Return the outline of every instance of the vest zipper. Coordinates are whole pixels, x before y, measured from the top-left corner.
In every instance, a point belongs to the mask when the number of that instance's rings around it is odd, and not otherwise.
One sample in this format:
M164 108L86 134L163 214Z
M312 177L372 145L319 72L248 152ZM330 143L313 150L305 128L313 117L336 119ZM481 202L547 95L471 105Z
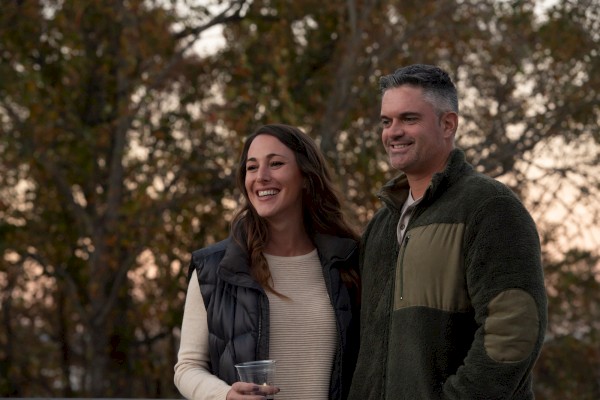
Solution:
M268 350L269 352L268 343L263 345L262 340L263 342L263 328L264 322L263 324L264 317L263 312L264 308L264 304L266 296L262 291L259 295L259 310L258 325L257 348L257 352L256 360L268 359L269 357ZM263 349L266 349L266 355L263 350Z
M321 262L323 275L326 287L328 294L329 302L333 310L337 335L337 351L340 357L338 358L334 356L334 361L338 362L337 366L338 376L340 383L340 393L343 389L341 387L343 383L342 382L343 351L341 341L342 343L342 336L340 326L340 320L338 310L336 306L337 303L333 297L333 291L331 283L330 275L329 275L333 267L334 262L329 262L327 265ZM334 365L332 375L336 369Z

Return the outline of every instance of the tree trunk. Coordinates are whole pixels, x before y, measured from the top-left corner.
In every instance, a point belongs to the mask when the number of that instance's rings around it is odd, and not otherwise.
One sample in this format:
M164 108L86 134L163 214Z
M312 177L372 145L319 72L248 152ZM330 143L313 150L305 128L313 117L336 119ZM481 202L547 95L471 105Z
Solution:
M96 398L109 397L107 381L108 351L108 342L105 324L91 323L89 335L91 342L90 350L87 355L87 365L89 369L88 379L89 395Z

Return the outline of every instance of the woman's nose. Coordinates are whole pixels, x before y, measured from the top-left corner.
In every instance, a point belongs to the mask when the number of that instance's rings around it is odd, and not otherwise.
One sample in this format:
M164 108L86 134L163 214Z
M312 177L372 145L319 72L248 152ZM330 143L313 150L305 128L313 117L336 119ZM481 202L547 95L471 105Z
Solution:
M270 172L268 168L264 167L259 167L257 176L257 180L260 181L269 181L270 179Z

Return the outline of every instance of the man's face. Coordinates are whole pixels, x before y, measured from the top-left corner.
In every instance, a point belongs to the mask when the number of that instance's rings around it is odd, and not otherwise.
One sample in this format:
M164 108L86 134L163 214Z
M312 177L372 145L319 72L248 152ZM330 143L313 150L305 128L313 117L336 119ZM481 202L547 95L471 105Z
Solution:
M419 179L431 178L434 173L440 171L444 168L448 155L453 146L453 136L456 125L449 126L447 113L439 117L430 103L424 99L422 88L408 85L404 85L397 88L389 89L383 94L381 108L382 141L389 158L391 166L406 173L410 178Z

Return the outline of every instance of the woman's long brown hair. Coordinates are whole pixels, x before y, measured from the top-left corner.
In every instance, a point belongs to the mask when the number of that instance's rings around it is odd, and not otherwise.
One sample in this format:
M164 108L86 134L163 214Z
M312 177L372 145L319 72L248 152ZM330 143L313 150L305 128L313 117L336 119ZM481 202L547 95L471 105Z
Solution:
M332 182L331 175L324 157L313 140L298 128L281 124L269 124L259 128L252 133L245 142L239 162L236 179L238 188L245 198L242 207L236 214L232 222L233 239L247 247L250 259L251 273L264 289L279 295L272 285L271 275L263 251L269 239L269 234L266 220L260 217L250 202L245 185L247 154L252 141L259 135L265 134L275 137L294 152L298 166L306 182L306 186L303 190L303 215L305 229L311 238L317 233L321 233L358 240L359 236L356 231L346 220L339 195ZM358 265L339 271L344 284L359 289Z

